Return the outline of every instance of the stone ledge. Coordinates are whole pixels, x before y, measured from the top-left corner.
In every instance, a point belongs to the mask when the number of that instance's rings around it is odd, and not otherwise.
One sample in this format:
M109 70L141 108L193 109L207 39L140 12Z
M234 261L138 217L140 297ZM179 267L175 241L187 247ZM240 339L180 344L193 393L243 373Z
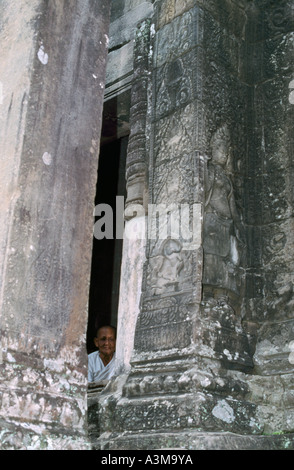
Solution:
M75 429L71 430L60 425L51 426L53 427L46 426L42 423L37 423L21 422L17 423L13 420L9 421L0 419L0 450L91 450L91 445L86 432L79 432Z
M168 449L197 450L294 450L294 434L274 435L270 436L254 435L239 435L231 433L205 433L197 432L165 433L139 434L125 434L120 436L116 436L107 434L101 436L97 443L97 449L104 450L153 450Z

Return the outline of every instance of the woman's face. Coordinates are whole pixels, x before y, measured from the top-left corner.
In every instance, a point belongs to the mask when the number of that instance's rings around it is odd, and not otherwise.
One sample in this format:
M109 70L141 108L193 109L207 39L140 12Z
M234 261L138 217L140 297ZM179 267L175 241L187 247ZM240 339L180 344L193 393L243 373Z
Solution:
M212 148L212 158L215 164L216 163L217 163L221 165L225 165L228 157L228 147L227 143L224 140L218 139L213 143Z
M98 336L94 339L94 343L99 350L100 354L101 355L106 357L108 356L112 356L115 350L115 345L116 341L115 338L115 334L112 328L106 327L101 327L98 332Z

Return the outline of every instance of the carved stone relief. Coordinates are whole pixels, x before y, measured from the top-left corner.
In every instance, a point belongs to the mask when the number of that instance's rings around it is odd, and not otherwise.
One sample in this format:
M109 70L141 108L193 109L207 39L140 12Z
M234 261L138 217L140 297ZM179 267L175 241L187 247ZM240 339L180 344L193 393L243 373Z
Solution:
M157 92L157 98L156 117L159 118L190 102L192 98L192 84L191 80L193 56L191 54L187 54L184 58L179 58L170 63L165 64L164 66L159 68L158 73L159 78L158 83L159 88ZM187 64L189 64L190 71L189 69Z
M153 351L166 349L181 348L189 345L191 341L191 327L188 323L191 319L189 304L193 304L192 289L196 290L196 283L197 275L194 264L197 255L189 250L183 250L180 241L173 239L161 240L160 247L154 256L150 256L145 266L146 271L144 292L136 329L135 342L135 348L141 351L150 350L151 356Z
M161 28L157 34L156 47L156 66L158 67L167 62L171 62L179 57L179 55L184 53L194 48L201 40L200 29L198 25L199 17L199 8L194 7Z
M211 157L207 157L207 165L205 173L205 204L204 227L203 243L204 255L204 269L203 284L211 286L221 289L223 291L229 290L237 294L240 293L241 283L241 277L240 268L245 246L243 229L241 223L241 219L236 206L233 185L231 180L229 163L230 153L230 138L227 126L225 125L216 131L211 140Z
M160 28L161 27L170 22L176 17L182 14L186 11L193 7L194 3L194 0L161 0L155 2L155 8L158 15L158 20Z
M168 239L163 242L161 252L158 256L150 257L150 263L148 266L148 283L151 295L155 294L170 292L174 292L180 281L181 272L184 267L184 263L181 251L182 248L180 243L176 240Z
M130 132L126 165L126 176L127 196L126 207L132 204L136 204L145 205L146 181L146 132L148 117L148 98L149 76L149 66L150 34L150 20L145 20L138 28L136 36L134 52L134 76L131 93L130 128Z

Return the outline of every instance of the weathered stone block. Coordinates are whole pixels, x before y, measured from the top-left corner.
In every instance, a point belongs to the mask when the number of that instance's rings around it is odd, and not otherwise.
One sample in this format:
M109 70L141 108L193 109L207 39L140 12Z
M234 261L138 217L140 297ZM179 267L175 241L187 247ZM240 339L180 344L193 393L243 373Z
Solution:
M3 51L0 72L5 97L1 106L1 175L4 190L1 208L1 244L1 353L1 390L2 394L1 415L4 439L11 447L30 448L88 447L85 431L86 413L86 367L85 338L93 226L93 206L96 184L104 88L110 7L109 2L77 1L70 10L67 3L40 0L21 5L14 1L1 5L1 18L5 19L0 35ZM17 430L14 434L12 422Z

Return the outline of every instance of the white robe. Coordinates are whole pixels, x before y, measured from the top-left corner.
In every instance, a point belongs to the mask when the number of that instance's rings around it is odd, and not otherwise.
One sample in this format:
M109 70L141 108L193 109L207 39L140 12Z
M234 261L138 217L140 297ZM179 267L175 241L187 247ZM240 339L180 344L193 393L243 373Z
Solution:
M99 351L96 351L88 355L88 382L99 382L103 381L108 380L114 375L115 365L115 354L111 361L105 366L101 358L100 359Z

